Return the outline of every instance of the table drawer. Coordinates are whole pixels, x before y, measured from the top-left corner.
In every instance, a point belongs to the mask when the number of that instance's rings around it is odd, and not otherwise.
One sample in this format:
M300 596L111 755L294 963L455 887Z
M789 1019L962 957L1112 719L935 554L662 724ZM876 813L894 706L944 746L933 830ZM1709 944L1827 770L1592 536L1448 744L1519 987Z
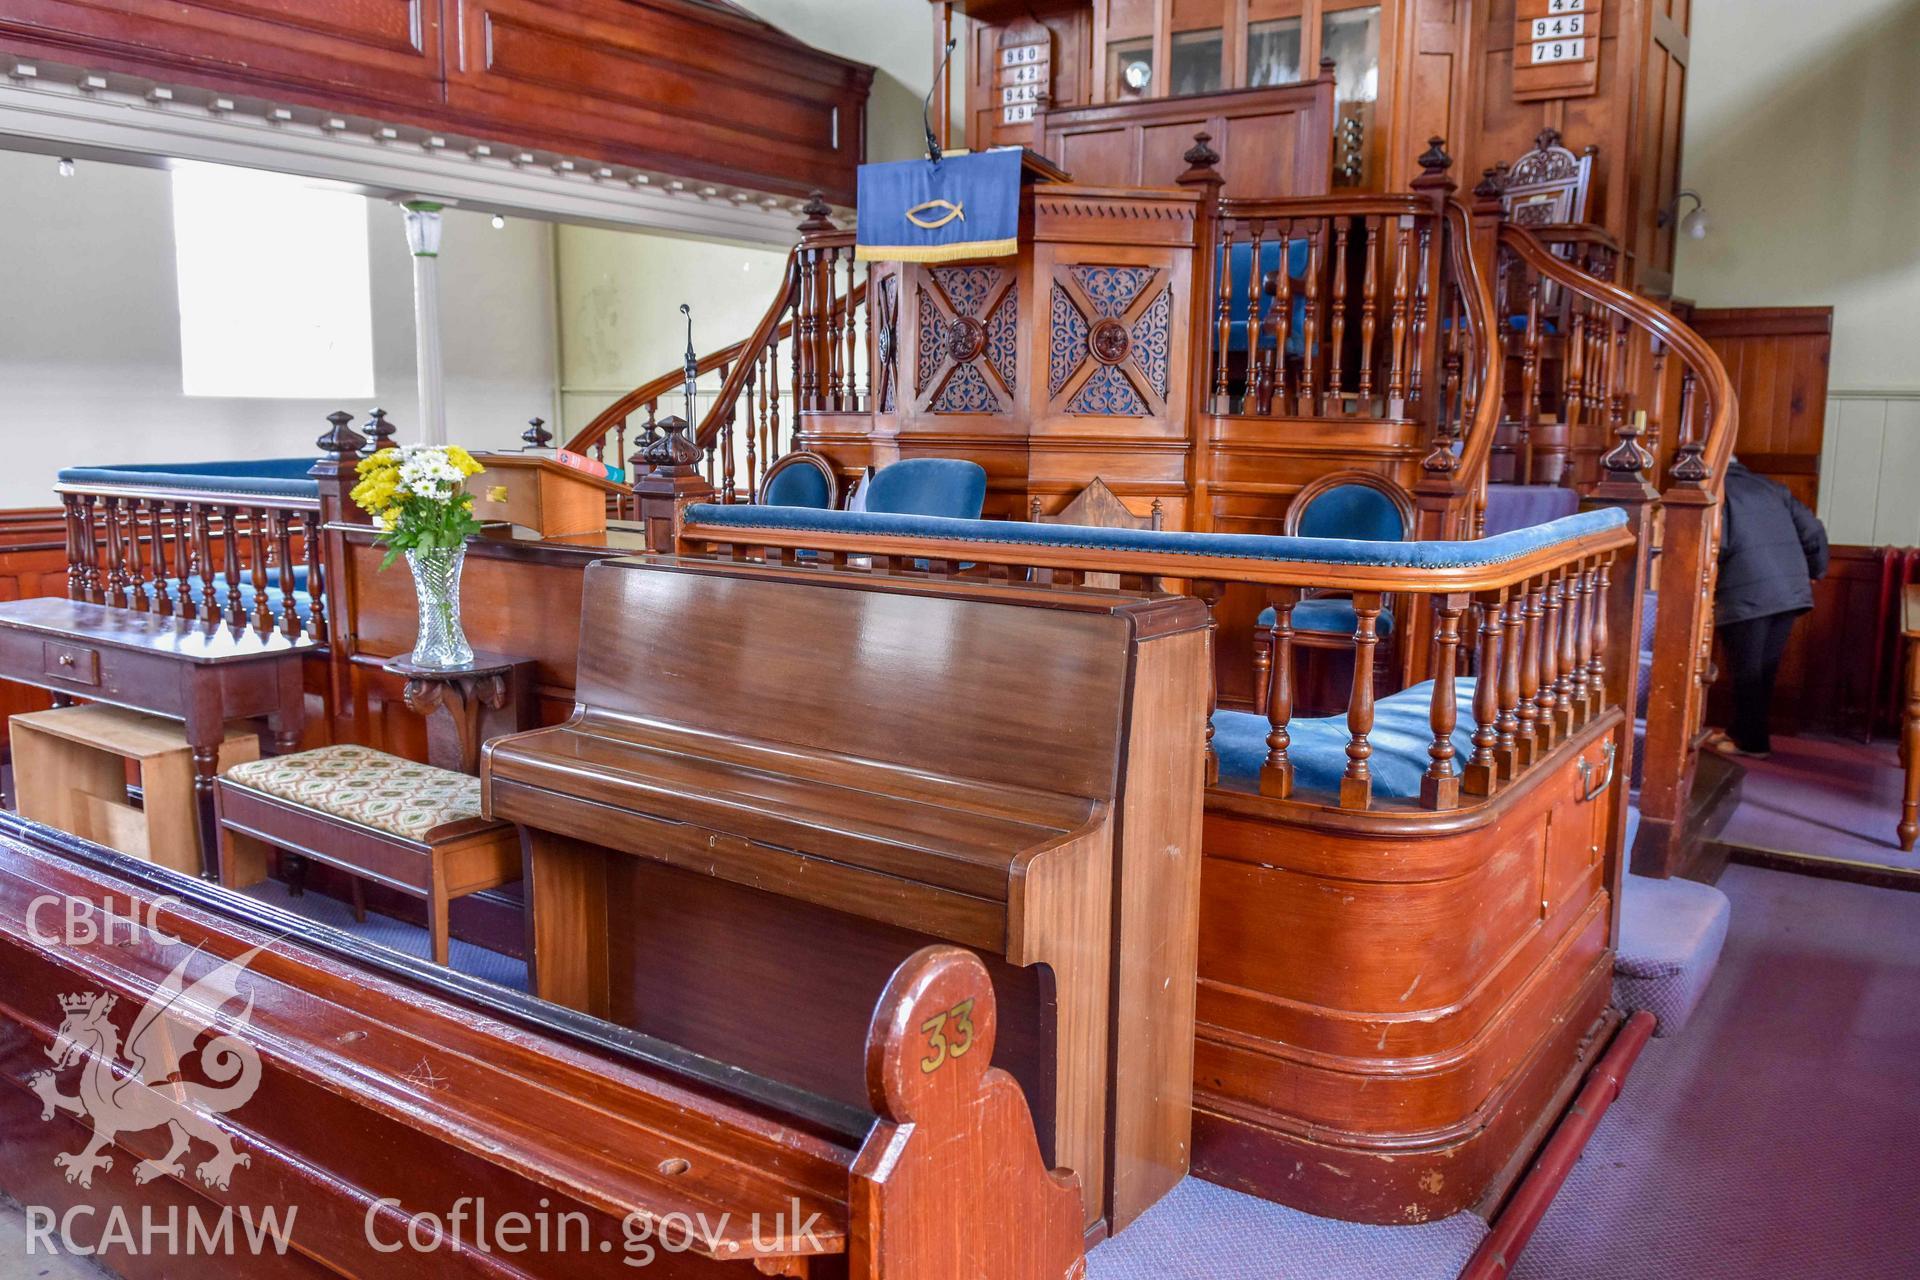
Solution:
M43 641L43 674L61 680L98 688L100 682L100 655L98 650L87 646L52 640Z

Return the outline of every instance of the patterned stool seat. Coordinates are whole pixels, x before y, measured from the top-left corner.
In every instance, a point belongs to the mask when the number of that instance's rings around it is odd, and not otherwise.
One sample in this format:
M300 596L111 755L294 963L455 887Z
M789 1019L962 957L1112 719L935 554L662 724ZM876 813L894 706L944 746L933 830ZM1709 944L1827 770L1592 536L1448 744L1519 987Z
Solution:
M233 767L223 775L228 782L343 820L406 839L423 840L437 828L482 816L479 778L429 766L357 745L334 745L299 753L250 761Z

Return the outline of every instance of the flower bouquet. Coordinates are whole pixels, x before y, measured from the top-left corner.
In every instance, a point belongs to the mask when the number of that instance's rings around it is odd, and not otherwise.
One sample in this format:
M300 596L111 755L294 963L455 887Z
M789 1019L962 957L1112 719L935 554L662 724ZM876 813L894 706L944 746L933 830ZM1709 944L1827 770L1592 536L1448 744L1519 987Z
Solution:
M411 661L422 668L453 669L471 665L473 657L459 618L459 591L467 538L483 527L473 514L473 500L464 483L484 470L465 449L455 446L410 445L378 450L358 463L359 482L352 491L351 498L374 518L387 551L381 566L383 570L404 552L412 572L419 606L419 631Z

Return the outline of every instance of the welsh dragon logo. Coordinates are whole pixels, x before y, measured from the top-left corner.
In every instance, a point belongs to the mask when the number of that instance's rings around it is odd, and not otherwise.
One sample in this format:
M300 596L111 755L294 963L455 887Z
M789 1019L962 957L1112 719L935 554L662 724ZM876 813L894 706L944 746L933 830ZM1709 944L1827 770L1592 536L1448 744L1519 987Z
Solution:
M113 1157L105 1152L118 1135L164 1126L170 1133L171 1147L161 1159L142 1161L134 1171L135 1182L143 1185L162 1175L185 1177L185 1160L196 1138L215 1151L194 1172L206 1186L226 1190L235 1167L250 1165L250 1157L235 1150L231 1137L211 1118L245 1105L260 1085L261 1065L256 1049L237 1035L248 1026L254 1002L249 994L240 1012L223 1017L222 1008L241 997L237 980L261 948L254 948L187 986L184 975L194 955L185 957L136 1016L125 1043L124 1063L119 1032L110 1017L118 997L97 992L61 996L64 1019L48 1053L56 1068L30 1076L28 1083L43 1102L42 1120L51 1121L59 1111L89 1119L94 1135L82 1151L55 1156L67 1180L89 1188L95 1171L112 1169ZM58 1072L80 1065L77 1096L60 1094ZM197 1061L197 1079L188 1079L182 1068ZM197 1047L202 1033L212 1037Z

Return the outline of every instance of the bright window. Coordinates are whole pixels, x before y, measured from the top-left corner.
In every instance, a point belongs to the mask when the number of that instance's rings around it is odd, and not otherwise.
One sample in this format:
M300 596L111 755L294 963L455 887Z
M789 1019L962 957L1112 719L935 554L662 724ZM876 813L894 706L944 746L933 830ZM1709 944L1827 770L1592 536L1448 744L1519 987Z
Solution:
M184 393L192 396L363 399L374 394L367 204L361 195L312 187L294 177L216 165L186 164L173 169L173 205Z

